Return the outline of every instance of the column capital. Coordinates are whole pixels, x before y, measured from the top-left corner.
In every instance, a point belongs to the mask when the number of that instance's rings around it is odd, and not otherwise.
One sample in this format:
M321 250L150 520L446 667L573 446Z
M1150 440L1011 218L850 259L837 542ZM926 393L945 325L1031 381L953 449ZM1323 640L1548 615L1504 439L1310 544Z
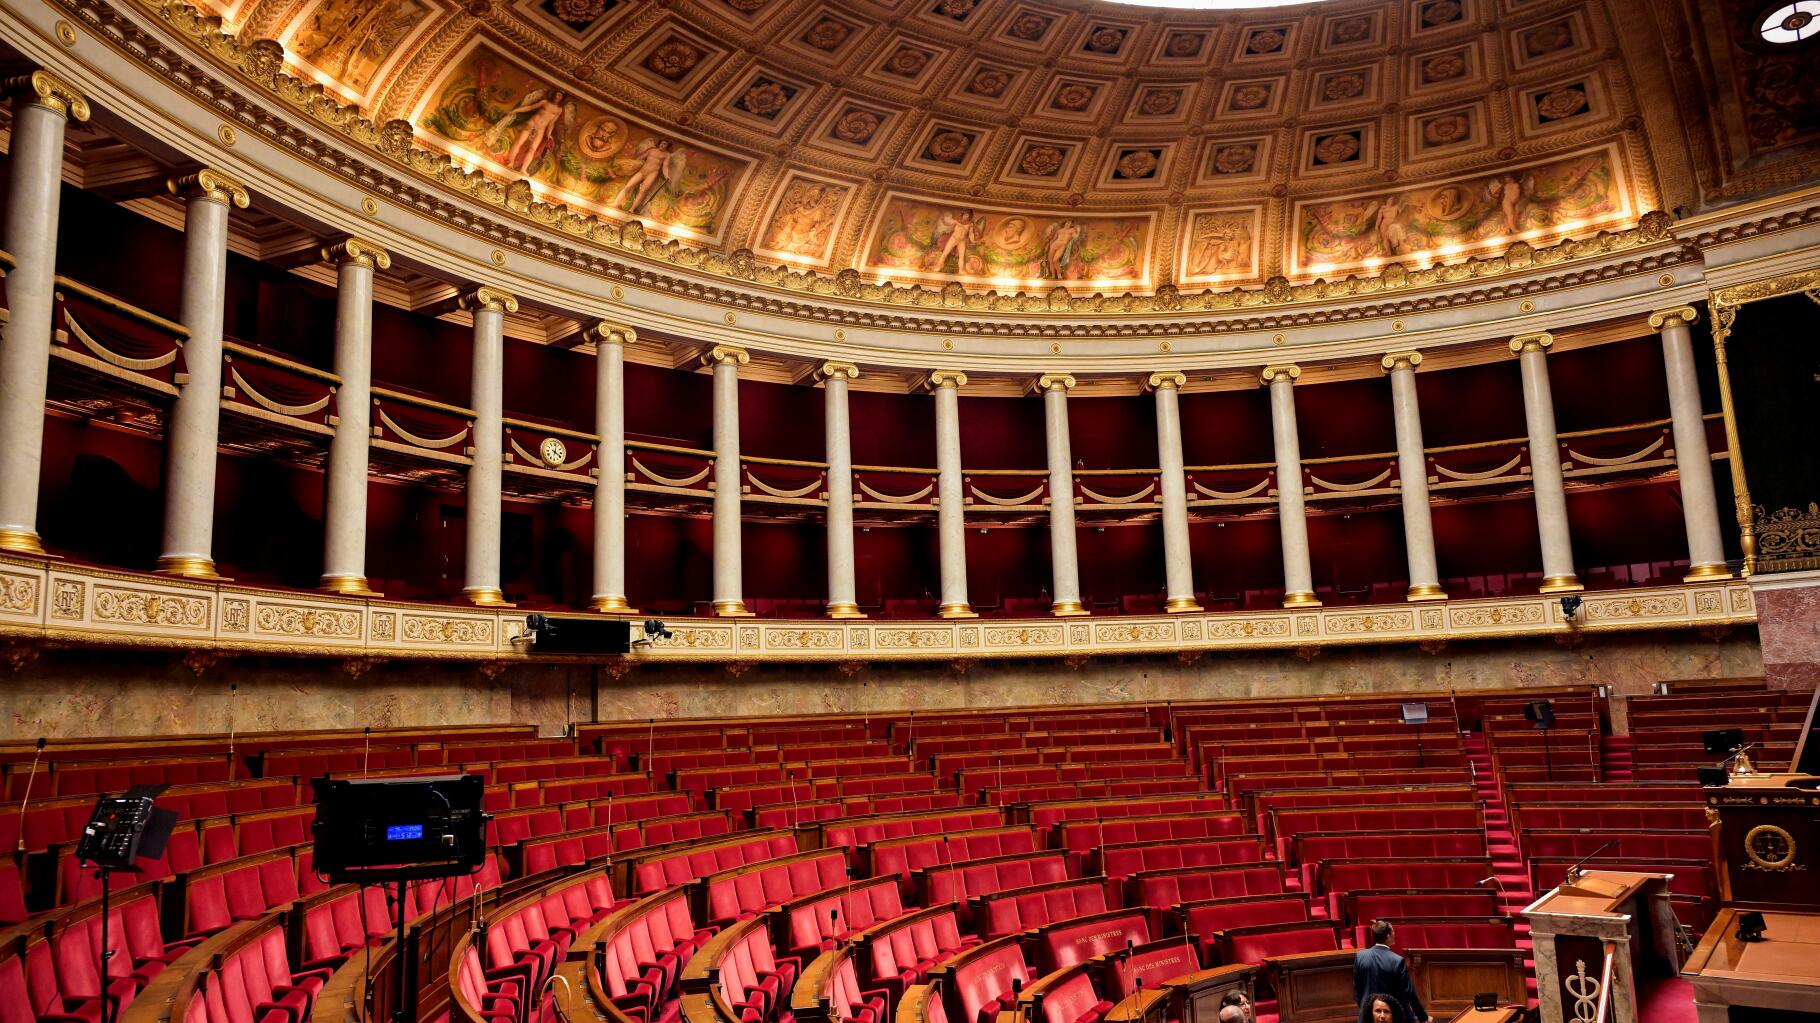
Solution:
M348 236L340 241L323 247L321 251L322 261L338 264L356 264L378 269L388 269L391 264L391 257L387 251L371 241L354 236Z
M1046 393L1051 390L1059 389L1065 392L1077 386L1075 377L1067 373L1045 373L1039 377L1037 384L1038 390Z
M748 364L751 357L746 349L734 345L718 344L708 349L701 357L702 366L732 365L736 366Z
M1144 389L1148 391L1153 391L1165 389L1179 389L1185 386L1187 379L1186 375L1179 371L1159 371L1149 375L1145 382Z
M1648 321L1651 328L1658 331L1677 326L1690 325L1697 321L1697 311L1691 306L1684 305L1677 307L1654 311L1650 314Z
M834 377L843 377L849 380L858 379L860 371L856 364L837 361L826 361L814 370L813 377L818 381L824 381Z
M485 310L509 314L517 311L519 307L518 301L514 295L502 289L490 286L479 286L460 296L459 303L461 308L474 312Z
M1422 363L1423 355L1418 351L1411 350L1385 354L1381 361L1382 366L1385 371L1392 371L1403 368L1413 370Z
M594 341L597 346L606 345L628 345L638 342L637 332L632 326L615 322L602 320L594 323L584 331L584 336Z
M1277 378L1282 378L1292 383L1299 378L1301 371L1299 366L1294 364L1272 364L1264 368L1260 374L1260 383L1266 385L1273 383Z
M957 370L938 369L930 371L924 384L930 389L949 388L959 388L967 385L968 379L965 373Z
M1514 354L1521 354L1530 350L1545 351L1553 346L1554 340L1552 334L1545 332L1536 332L1516 336L1509 343L1509 349Z
M16 102L21 101L45 107L76 122L88 122L91 111L86 97L71 83L50 71L39 69L26 74L5 79L3 83L6 92L12 95Z
M172 177L167 180L167 188L173 196L192 201L210 201L246 209L250 201L247 189L234 178L214 168L204 167L190 173Z

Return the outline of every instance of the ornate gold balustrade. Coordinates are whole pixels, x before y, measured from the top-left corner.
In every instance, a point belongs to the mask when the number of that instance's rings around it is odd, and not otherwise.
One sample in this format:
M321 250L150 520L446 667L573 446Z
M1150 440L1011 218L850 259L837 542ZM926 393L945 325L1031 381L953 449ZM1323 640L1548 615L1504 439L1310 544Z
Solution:
M631 658L656 662L774 662L916 660L967 662L980 659L1214 652L1393 643L1437 644L1456 640L1747 625L1757 620L1748 582L1721 581L1589 593L1571 624L1554 597L1528 596L1391 605L1079 619L868 620L864 621L667 618L673 637L639 649ZM525 657L514 640L521 634L525 612L365 599L219 583L200 583L26 558L0 557L0 640L36 640L83 645L226 650L268 654L500 661Z

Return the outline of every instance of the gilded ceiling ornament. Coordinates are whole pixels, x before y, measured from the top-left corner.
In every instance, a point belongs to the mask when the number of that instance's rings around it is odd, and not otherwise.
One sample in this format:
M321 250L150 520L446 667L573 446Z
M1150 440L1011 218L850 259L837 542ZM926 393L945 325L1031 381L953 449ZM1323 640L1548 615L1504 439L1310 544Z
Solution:
M1056 91L1052 103L1057 108L1073 112L1085 110L1092 100L1096 91L1094 87L1083 83L1069 82Z
M1018 39L1031 42L1039 41L1049 28L1050 19L1037 14L1027 12L1018 16L1006 30L1008 34Z
M809 29L802 38L805 43L824 52L831 52L839 48L851 34L851 30L845 23L829 18L824 18Z
M1045 144L1029 144L1019 162L1020 171L1030 176L1045 177L1055 174L1063 163L1065 154L1058 146Z
M698 65L704 54L699 49L688 42L678 39L671 39L654 49L645 60L646 68L670 81L679 80Z
M1256 166L1257 150L1255 144L1242 144L1221 146L1215 152L1212 162L1212 167L1218 174L1237 174L1249 172Z
M1365 90L1365 76L1357 73L1346 73L1331 76L1324 81L1322 91L1323 99L1334 101L1360 96Z
M1462 113L1449 113L1432 118L1425 122L1422 129L1424 142L1431 146L1448 144L1462 140L1470 134L1470 123Z
M1429 58L1421 66L1423 83L1430 84L1449 80L1459 77L1465 73L1467 65L1463 57L1455 53L1448 53Z
M951 130L943 130L935 133L931 138L926 149L925 156L930 159L950 163L958 163L964 158L972 143L972 137L962 132Z
M1536 100L1537 113L1547 120L1556 120L1574 115L1587 108L1588 102L1586 94L1580 86L1569 86L1550 91Z
M1169 36L1165 45L1165 55L1174 58L1188 58L1198 55L1204 43L1204 37L1198 33L1176 32Z
M1116 166L1120 175L1127 179L1135 179L1148 178L1154 174L1160 162L1156 150L1142 149L1131 151L1119 159Z
M1150 116L1163 116L1175 112L1180 105L1181 92L1171 89L1158 89L1146 93L1140 105L1141 112Z
M1264 29L1253 33L1247 43L1247 51L1254 54L1272 53L1281 50L1286 41L1286 36L1282 31L1275 29Z
M1316 142L1313 153L1318 163L1329 164L1351 161L1359 154L1361 146L1358 134L1351 132L1333 134L1323 137Z
M983 68L976 73L969 83L967 92L991 98L999 98L1011 82L1011 76L1005 71L995 68Z
M1423 9L1421 19L1424 27L1433 27L1459 20L1463 12L1458 0L1438 0Z

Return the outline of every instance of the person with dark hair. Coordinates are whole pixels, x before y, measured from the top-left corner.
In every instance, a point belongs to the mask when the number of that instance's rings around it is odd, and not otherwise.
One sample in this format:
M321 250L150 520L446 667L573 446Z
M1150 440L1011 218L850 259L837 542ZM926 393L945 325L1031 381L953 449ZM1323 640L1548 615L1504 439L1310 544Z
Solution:
M1228 991L1222 996L1217 1019L1219 1023L1253 1023L1253 1010L1251 1001L1243 989L1235 988Z
M1360 950L1355 957L1353 979L1355 995L1359 1000L1362 1020L1370 1020L1371 1014L1367 1010L1367 999L1385 997L1395 1001L1403 1012L1396 1014L1396 1023L1432 1023L1414 988L1404 959L1389 947L1394 938L1394 929L1389 921L1380 919L1373 922L1370 928L1372 947Z
M1400 1002L1391 996L1379 993L1374 993L1367 996L1361 1004L1359 1023L1409 1023L1409 1018Z

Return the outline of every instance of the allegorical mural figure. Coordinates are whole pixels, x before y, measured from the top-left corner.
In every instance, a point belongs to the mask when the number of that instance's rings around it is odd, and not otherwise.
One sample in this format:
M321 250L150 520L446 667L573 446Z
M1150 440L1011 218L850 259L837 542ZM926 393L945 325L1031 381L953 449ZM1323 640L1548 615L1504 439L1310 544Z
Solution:
M364 94L373 83L373 77L415 25L429 12L421 0L322 0L305 15L288 42L288 49L296 56L358 94Z
M713 237L719 234L735 188L749 166L745 162L685 144L667 134L644 127L579 95L567 93L482 45L471 50L447 76L419 117L419 126L507 173L536 180L587 204Z
M869 268L902 271L927 278L988 280L1007 278L1064 282L1143 282L1147 273L1148 218L1063 216L1034 213L1008 213L954 207L931 201L895 195L885 204L864 261Z

